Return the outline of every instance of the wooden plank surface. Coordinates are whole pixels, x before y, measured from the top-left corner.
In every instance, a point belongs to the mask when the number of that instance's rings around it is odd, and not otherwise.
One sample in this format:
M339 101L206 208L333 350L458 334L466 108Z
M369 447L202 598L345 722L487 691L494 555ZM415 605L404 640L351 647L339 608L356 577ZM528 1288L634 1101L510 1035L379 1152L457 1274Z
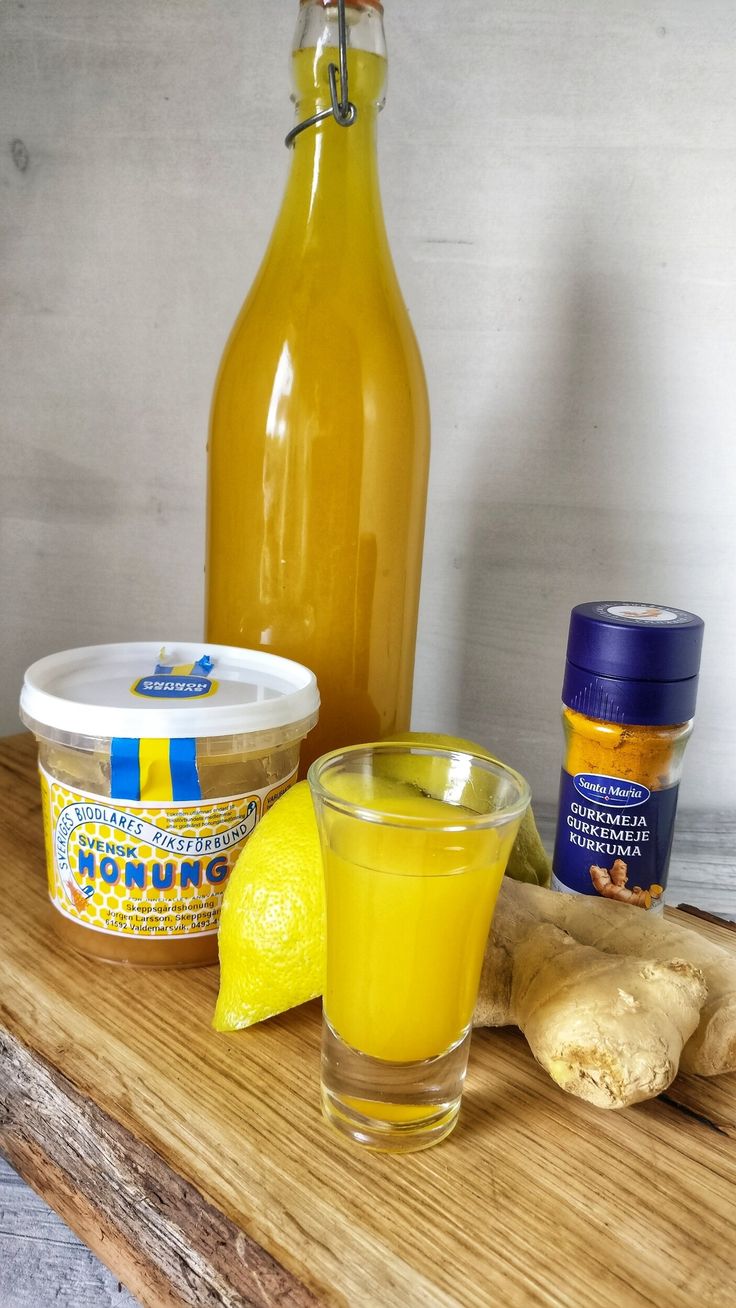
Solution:
M522 1038L515 1032L484 1032L475 1036L461 1124L448 1142L424 1154L402 1159L366 1155L345 1143L322 1122L318 1107L319 1008L316 1003L232 1037L217 1035L208 1027L216 988L216 969L137 974L93 964L66 955L53 936L45 893L39 809L31 743L23 738L0 746L0 811L4 812L0 873L4 910L0 923L0 1144L8 1159L55 1207L144 1304L286 1304L485 1305L491 1302L555 1305L596 1305L732 1305L735 1268L732 1223L736 1159L736 1077L679 1080L666 1098L617 1114L599 1113L559 1092L534 1063ZM729 944L726 929L704 922L700 929Z

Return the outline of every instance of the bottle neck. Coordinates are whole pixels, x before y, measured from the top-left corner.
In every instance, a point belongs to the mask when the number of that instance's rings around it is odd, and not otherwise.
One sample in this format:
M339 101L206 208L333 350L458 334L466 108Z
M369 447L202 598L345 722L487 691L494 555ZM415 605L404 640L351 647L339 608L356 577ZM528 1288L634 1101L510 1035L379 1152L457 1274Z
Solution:
M318 61L326 49L337 50L338 44L339 20L337 0L300 0L299 13L291 53L309 49ZM383 23L383 9L378 0L346 0L347 48L374 54L386 61L386 47ZM326 79L321 82L321 92L328 95L328 88ZM303 88L295 83L294 100L300 95Z
M309 239L317 232L328 232L333 254L343 245L359 242L379 249L385 240L377 167L377 116L384 102L387 67L381 8L369 0L348 0L346 12L348 39L348 88L350 101L357 107L357 117L351 126L340 126L332 116L298 134L294 142L292 164L279 226L287 224L289 239L296 244L302 235ZM329 65L339 66L337 6L327 0L302 0L292 54L293 99L298 122L330 107Z

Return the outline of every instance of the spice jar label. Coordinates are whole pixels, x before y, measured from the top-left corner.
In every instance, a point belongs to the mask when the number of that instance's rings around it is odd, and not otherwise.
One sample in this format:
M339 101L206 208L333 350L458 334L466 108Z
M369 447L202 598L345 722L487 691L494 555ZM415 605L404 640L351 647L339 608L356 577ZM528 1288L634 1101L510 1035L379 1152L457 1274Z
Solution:
M559 814L553 865L552 888L587 895L598 895L653 911L662 910L678 791L677 785L652 791L644 785L628 779L590 773L571 774L562 769Z
M278 785L240 795L183 804L150 800L122 802L77 790L55 780L40 768L50 896L58 912L93 930L115 935L151 939L187 938L215 934L226 882L240 852L261 816L296 779L296 770Z

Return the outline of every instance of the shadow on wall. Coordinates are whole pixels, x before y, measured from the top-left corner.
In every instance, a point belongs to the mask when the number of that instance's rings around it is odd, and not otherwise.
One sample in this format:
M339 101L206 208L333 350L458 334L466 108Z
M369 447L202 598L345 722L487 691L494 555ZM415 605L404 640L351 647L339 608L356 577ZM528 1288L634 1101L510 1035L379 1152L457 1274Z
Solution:
M538 797L551 801L556 791L561 741L557 717L570 607L579 602L609 596L658 598L671 564L671 534L652 512L652 505L662 506L662 446L666 428L662 345L641 305L641 284L624 272L626 253L585 247L568 249L563 265L568 290L523 339L515 382L506 396L490 408L485 441L477 443L469 500L464 595L460 610L461 686L459 704L459 730L480 739L527 774ZM664 601L677 602L667 591Z

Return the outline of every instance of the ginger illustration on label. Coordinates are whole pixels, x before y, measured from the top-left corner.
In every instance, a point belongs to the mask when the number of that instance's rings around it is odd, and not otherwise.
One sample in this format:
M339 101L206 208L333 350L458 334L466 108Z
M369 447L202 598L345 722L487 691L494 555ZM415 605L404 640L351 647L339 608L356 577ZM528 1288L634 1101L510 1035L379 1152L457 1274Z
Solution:
M562 769L557 834L553 862L552 888L608 898L645 909L659 909L666 883L678 789L675 785L654 791L645 785L626 778L583 772L572 775Z

